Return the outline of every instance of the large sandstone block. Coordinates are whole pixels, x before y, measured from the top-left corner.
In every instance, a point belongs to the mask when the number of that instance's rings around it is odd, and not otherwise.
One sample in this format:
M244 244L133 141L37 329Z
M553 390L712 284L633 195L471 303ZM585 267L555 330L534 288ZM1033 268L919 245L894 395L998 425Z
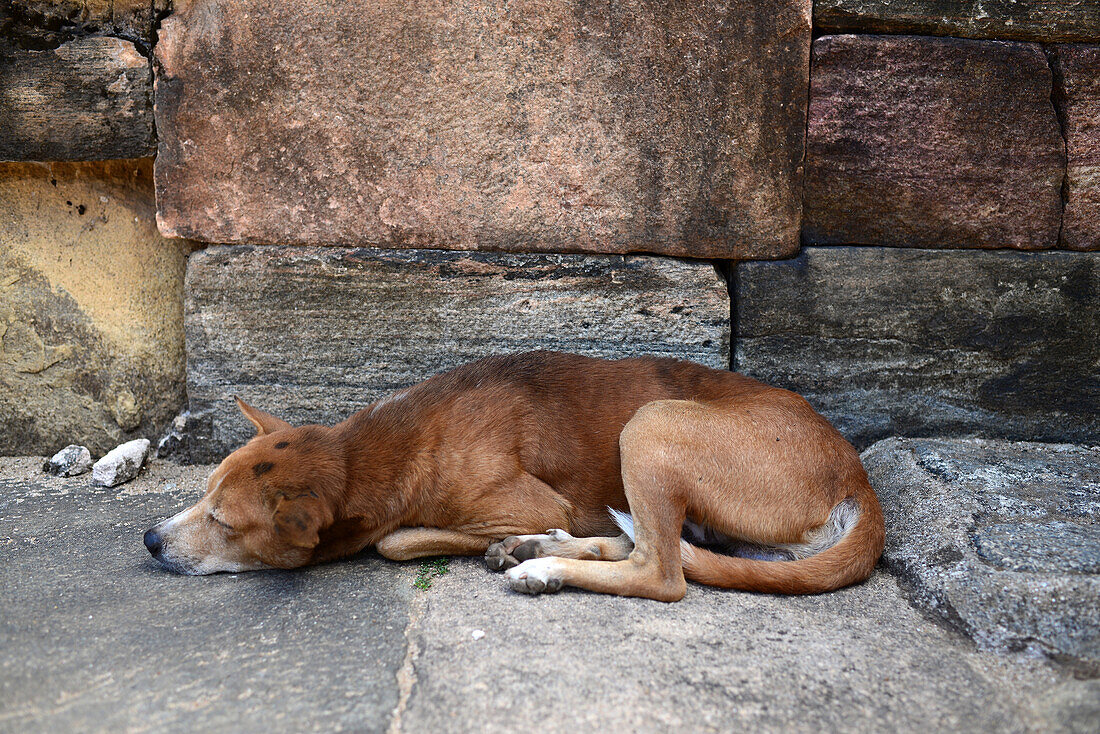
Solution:
M985 647L1002 651L1029 650L1071 665L1091 678L1100 670L1100 532L1100 449L1069 445L978 440L894 439L875 444L861 456L883 507L887 527L884 564L901 578L915 601Z
M734 370L801 393L860 448L885 436L979 436L1029 440L1100 443L1100 253L1036 253L914 250L899 248L806 247L798 258L775 263L738 263L733 277L736 347Z
M193 0L163 22L157 46L156 116L160 141L156 165L160 228L165 234L221 243L331 244L520 251L654 252L697 257L777 257L797 251L810 27L810 0L664 2L641 0L613 3L473 0L408 4L397 0L278 4L251 0Z
M294 423L335 423L377 399L437 373L490 354L549 349L609 357L651 354L679 357L724 369L729 365L729 303L726 283L711 264L641 256L501 255L447 251L232 246L211 248L192 256L188 268L186 310L190 459L197 461L217 460L255 433L233 404L235 394Z
M1100 45L1069 44L1052 47L1051 58L1060 84L1055 98L1060 108L1064 125L1067 152L1066 197L1062 234L1062 246L1079 250L1100 250Z
M125 440L141 437L155 438L184 404L183 281L189 243L163 239L156 230L151 160L96 163L11 163L0 165L0 453L49 455L70 443L84 444L97 456Z
M1056 247L1061 217L1060 191L1065 170L1065 151L1056 114L1051 102L1052 79L1045 55L1038 45L905 36L830 36L814 41L808 129L803 235L806 242L825 244L872 244L931 248L970 247L1038 249Z
M814 5L814 29L827 33L905 33L973 38L1053 42L1100 40L1100 0L815 0Z
M7 38L0 39L0 161L41 160L92 160L145 157L155 152L152 106L152 81L149 61L131 41L109 37L83 37L43 50L29 50L18 46Z

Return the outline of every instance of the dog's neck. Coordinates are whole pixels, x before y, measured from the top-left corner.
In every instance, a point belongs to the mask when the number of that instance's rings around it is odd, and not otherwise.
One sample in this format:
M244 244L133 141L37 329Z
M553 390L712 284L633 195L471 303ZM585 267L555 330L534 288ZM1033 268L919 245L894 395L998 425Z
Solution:
M435 513L431 490L435 482L433 448L437 442L431 434L431 423L411 414L423 412L423 408L412 401L402 402L388 400L365 408L334 428L343 443L346 460L346 490L339 517L358 520L368 536L367 545L371 544L398 527L422 525Z

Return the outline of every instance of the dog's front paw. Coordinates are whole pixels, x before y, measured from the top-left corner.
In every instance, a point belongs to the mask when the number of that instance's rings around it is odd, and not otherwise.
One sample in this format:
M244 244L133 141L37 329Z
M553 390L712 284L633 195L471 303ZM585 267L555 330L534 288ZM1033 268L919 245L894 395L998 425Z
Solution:
M508 570L505 575L512 590L528 594L552 593L561 589L563 583L561 563L559 559L552 557L545 557L526 561Z

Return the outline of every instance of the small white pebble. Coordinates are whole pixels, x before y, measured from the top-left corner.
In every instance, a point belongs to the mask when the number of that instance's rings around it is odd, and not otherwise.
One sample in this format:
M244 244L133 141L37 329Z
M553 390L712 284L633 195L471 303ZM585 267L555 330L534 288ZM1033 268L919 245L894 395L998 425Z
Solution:
M138 439L123 444L112 450L93 465L92 472L92 484L100 486L112 487L135 478L140 471L149 453L150 442L146 439Z
M484 638L486 633L480 629L474 629L471 634L472 639L476 641Z

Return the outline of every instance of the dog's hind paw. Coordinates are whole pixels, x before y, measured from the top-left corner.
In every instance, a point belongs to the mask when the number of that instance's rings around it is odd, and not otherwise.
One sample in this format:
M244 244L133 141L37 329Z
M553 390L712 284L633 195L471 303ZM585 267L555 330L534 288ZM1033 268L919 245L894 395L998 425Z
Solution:
M513 557L506 549L507 538L505 541L491 544L487 550L484 557L487 567L492 571L504 571L519 565L520 561Z
M575 540L572 535L561 529L549 529L546 534L522 535L509 536L502 541L490 545L485 554L485 562L491 571L504 571L529 560L558 554L565 550L569 542Z
M505 575L512 590L528 594L552 593L561 589L563 584L561 564L557 558L549 557L528 560L508 570Z

